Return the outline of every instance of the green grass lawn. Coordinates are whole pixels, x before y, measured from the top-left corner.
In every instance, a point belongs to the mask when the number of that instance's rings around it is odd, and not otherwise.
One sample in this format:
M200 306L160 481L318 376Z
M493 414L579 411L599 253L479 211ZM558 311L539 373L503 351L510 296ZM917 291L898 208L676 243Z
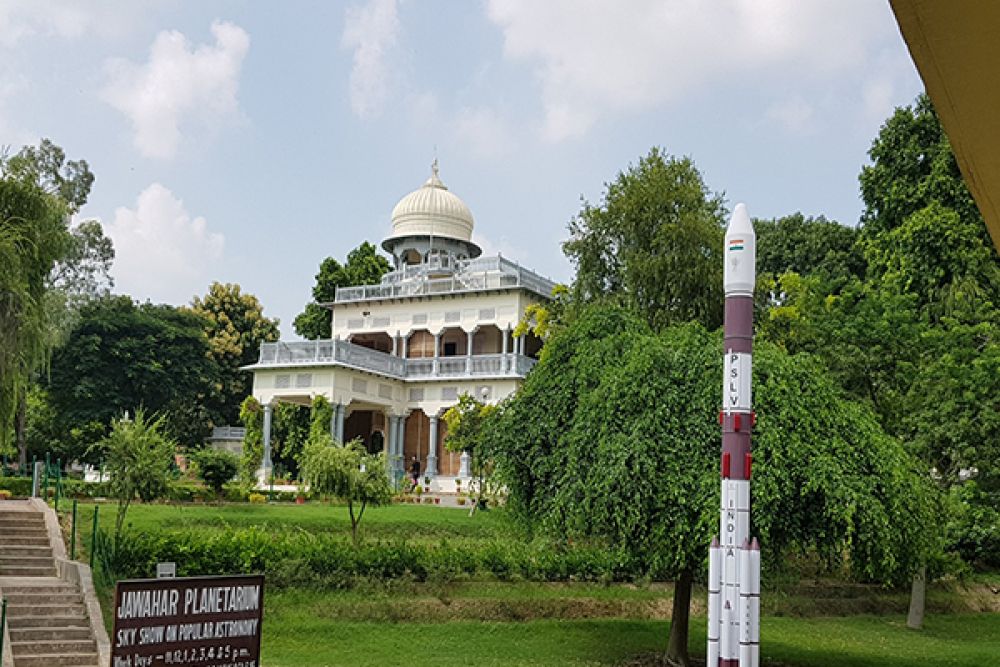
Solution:
M568 667L633 663L665 651L670 622L665 620L608 618L564 619L525 619L514 621L454 620L446 622L402 622L397 620L359 621L344 620L330 594L292 591L272 593L267 597L263 647L265 667L404 666L427 663L441 667L509 665L514 666L557 665ZM965 615L929 616L922 632L906 630L903 617L764 618L762 630L764 664L804 667L908 667L912 665L970 667L1000 664L1000 614L973 614ZM695 656L704 654L704 618L694 617L691 629L691 652Z
M404 582L365 582L349 590L267 590L263 645L263 667L378 666L428 664L440 667L479 665L516 666L654 665L667 644L671 589L667 583L648 586L467 581L414 583ZM814 616L831 608L822 600L806 600L807 593L783 591L769 597L782 617L767 615L762 628L764 665L806 667L1000 666L1000 613L962 614L928 613L925 631L913 632L904 627L905 593L867 593L861 588L858 603L850 601L846 609L866 609L864 601L878 609L900 611L890 615ZM316 503L304 505L135 505L128 514L132 530L211 529L262 525L277 531L299 530L350 534L346 508ZM365 518L368 539L463 542L521 538L501 511L468 516L467 512L437 507L398 505L370 509ZM691 655L704 655L705 619L695 616L691 628ZM80 505L79 535L88 537L94 505ZM110 528L114 519L115 505L101 505L101 525ZM99 591L106 607L110 607L110 588ZM958 594L945 590L930 594L950 599ZM696 610L705 593L695 590ZM872 602L880 595L890 602Z
M302 505L287 504L255 505L246 503L217 505L207 504L133 504L128 511L126 522L134 530L168 530L173 529L264 526L272 530L305 530L311 532L331 532L350 536L350 521L347 508L313 501ZM478 512L470 518L468 510L419 505L392 505L366 509L361 527L368 539L406 539L411 541L470 540L486 540L508 537L512 530L503 511ZM89 535L94 505L81 503L79 507L80 535ZM99 524L104 528L111 529L115 520L116 504L101 504Z

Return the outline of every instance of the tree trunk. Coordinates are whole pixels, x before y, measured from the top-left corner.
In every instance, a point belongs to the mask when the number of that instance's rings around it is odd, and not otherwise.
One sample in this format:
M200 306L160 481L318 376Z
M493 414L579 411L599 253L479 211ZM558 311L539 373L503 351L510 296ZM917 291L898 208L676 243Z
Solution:
M907 626L912 629L918 630L922 628L924 618L925 610L926 576L926 566L921 566L913 578L911 592L909 610L907 620Z
M27 412L26 393L23 389L19 393L14 425L15 431L15 440L18 453L20 470L22 475L27 463L27 453L26 430Z
M675 583L669 639L666 657L669 663L682 667L687 667L691 664L688 651L689 621L693 574L688 570L684 570Z

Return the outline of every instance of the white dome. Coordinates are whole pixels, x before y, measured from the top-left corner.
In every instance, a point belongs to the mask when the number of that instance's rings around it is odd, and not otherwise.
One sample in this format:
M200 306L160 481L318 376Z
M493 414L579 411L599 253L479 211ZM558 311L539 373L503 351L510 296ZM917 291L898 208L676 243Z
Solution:
M391 214L392 229L391 238L418 236L446 237L469 242L471 238L474 222L471 212L466 204L457 196L449 191L439 178L436 159L432 167L432 175L420 188L403 197L395 206Z

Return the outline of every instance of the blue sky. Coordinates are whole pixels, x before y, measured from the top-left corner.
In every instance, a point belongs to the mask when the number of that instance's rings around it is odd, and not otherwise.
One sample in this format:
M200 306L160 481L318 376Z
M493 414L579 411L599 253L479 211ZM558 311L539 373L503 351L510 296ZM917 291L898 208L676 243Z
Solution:
M744 200L755 217L772 217L800 211L855 225L860 214L857 175L879 126L895 106L909 104L922 88L887 4L877 0L624 0L601 2L590 0L379 0L344 2L5 0L0 0L0 144L16 147L49 136L74 158L86 158L98 179L82 217L100 219L116 244L115 289L143 300L184 304L215 280L239 283L262 300L267 314L281 318L283 336L291 337L291 321L309 298L314 274L324 256L344 257L358 242L385 238L393 204L424 181L436 154L444 182L471 207L478 242L557 280L569 280L572 270L559 248L582 197L596 203L605 183L654 145L694 159L711 189L724 192L730 205Z

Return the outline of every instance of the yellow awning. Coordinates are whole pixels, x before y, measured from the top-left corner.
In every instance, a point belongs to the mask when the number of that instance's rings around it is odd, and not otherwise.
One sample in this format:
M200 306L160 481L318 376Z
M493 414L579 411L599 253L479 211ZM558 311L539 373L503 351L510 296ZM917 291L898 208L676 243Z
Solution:
M906 43L951 143L964 178L985 220L996 247L1000 250L1000 2L993 0L889 0Z

